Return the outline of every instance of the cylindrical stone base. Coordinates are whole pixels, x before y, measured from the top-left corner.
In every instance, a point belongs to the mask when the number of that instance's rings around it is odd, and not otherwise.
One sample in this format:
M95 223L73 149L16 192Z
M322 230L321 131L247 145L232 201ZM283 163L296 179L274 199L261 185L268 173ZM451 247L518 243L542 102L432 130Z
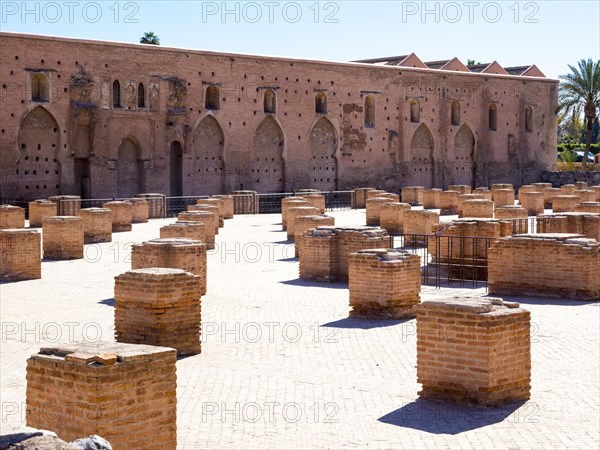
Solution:
M84 256L84 222L83 218L76 216L55 216L44 218L42 227L43 253L44 259L53 260L59 260L82 259Z
M78 215L83 218L84 224L84 241L86 244L106 242L111 242L112 238L112 211L107 208L84 208L79 211Z

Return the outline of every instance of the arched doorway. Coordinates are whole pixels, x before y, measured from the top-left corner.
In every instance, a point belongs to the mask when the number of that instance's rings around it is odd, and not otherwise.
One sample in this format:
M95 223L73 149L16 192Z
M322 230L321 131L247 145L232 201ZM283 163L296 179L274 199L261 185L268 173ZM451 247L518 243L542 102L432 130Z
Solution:
M323 190L324 191L335 190L337 186L337 160L335 154L337 147L337 134L335 129L331 122L323 116L314 126L310 134L310 140L311 158L309 164L309 183L311 188Z
M143 192L145 184L143 162L140 158L140 150L138 145L131 139L124 139L119 146L118 155L118 164L117 169L118 175L117 196L120 198L129 198Z
M409 171L407 179L407 185L422 186L428 188L434 187L434 168L433 157L434 143L432 135L426 125L422 124L416 130L411 142L411 160L409 166Z
M475 140L472 132L468 125L463 124L460 128L455 137L454 144L454 160L449 165L451 169L450 177L453 184L468 185L473 187L474 157Z
M253 146L254 152L253 159L250 171L251 184L253 189L261 193L276 192L282 192L285 186L284 177L284 169L283 152L284 138L283 133L278 123L271 117L267 117L258 126L255 134Z
M207 116L199 124L194 134L193 141L193 156L194 160L193 169L193 195L210 195L222 193L223 187L224 161L223 157L224 147L224 135L221 127L215 118L211 116Z
M32 110L22 119L18 136L19 155L16 166L16 175L18 191L21 197L28 199L46 198L50 196L60 194L61 165L58 159L58 153L60 146L60 132L57 121L44 107L37 107Z
M170 195L175 197L183 195L182 176L182 163L183 151L180 142L175 141L171 143L170 150Z

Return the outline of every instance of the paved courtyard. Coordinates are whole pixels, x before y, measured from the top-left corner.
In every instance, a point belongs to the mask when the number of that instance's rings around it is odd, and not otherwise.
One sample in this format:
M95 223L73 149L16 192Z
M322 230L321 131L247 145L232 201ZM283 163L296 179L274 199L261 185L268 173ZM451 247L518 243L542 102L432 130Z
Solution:
M298 260L280 225L280 215L239 215L227 221L217 238L217 249L208 253L208 294L202 298L202 354L177 361L178 449L226 448L504 448L598 448L600 444L600 303L538 298L513 298L532 313L532 390L529 402L495 409L470 408L417 400L415 321L371 321L348 318L348 290L346 284L306 282L298 279ZM0 285L1 332L0 355L2 411L0 435L25 427L25 360L44 346L71 341L113 340L113 277L130 269L130 244L158 237L160 227L175 220L169 219L134 225L132 232L113 233L113 242L86 246L85 260L42 263L42 279ZM422 287L422 299L448 296L460 292L485 295L485 289ZM333 212L339 225L364 224L364 210Z

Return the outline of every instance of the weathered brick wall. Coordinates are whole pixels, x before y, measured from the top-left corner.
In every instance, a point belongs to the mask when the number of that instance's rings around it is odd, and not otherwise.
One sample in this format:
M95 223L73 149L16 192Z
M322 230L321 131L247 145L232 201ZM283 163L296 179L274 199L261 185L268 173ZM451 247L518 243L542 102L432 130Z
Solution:
M295 223L297 218L303 216L312 216L320 214L320 209L316 207L310 206L300 206L296 207L287 207L287 240L295 240Z
M45 217L57 216L57 204L48 200L40 199L29 203L29 227L42 227L42 219Z
M132 205L124 201L113 201L104 203L102 207L110 209L112 212L112 232L124 232L132 230L132 219L133 221Z
M223 200L223 209L224 219L232 219L234 216L234 200L232 195L214 195L209 198L214 198Z
M544 193L535 191L536 192L523 192L519 194L519 201L522 207L527 210L528 215L535 216L544 213Z
M177 440L176 353L174 349L154 346L99 342L60 344L44 348L27 360L26 420L27 426L55 431L60 438L68 441L94 434L101 436L111 443L113 450L137 450L148 449L175 450Z
M0 278L5 281L12 281L32 279L37 279L41 278L41 236L39 232L33 230L21 229L0 229Z
M321 215L310 215L306 216L299 216L294 219L294 231L295 257L299 257L301 252L302 245L300 241L305 233L311 229L321 226L335 226L335 218L331 216Z
M528 212L525 208L518 206L502 206L496 208L494 212L494 217L498 219L526 218L528 217Z
M385 203L381 206L380 213L380 227L384 229L389 233L403 233L404 227L404 215L405 211L410 210L411 206L407 203L394 202L392 203Z
M0 229L7 229L24 228L25 224L25 210L20 207L9 205L0 205Z
M132 270L115 277L114 297L115 301L115 338L117 342L152 345L176 348L178 356L198 354L201 350L200 335L201 313L201 284L200 277L179 269L153 267L136 270Z
M197 205L206 206L213 206L217 207L219 228L224 226L225 210L225 204L224 200L214 197L206 199L201 199L197 200Z
M286 231L287 227L287 209L293 207L308 206L312 206L302 197L297 196L293 196L281 199L282 230Z
M597 241L572 234L532 234L502 238L494 243L488 253L488 281L490 294L507 295L526 295L556 297L575 299L600 299L600 279L598 275L600 267L600 246Z
M44 217L42 227L43 255L44 259L57 260L80 259L84 257L84 222L81 217L71 216Z
M366 225L371 226L380 226L380 212L383 205L390 202L394 201L386 197L378 197L380 196L367 199L366 204Z
M107 242L111 242L112 238L112 211L107 208L85 208L79 210L78 215L83 218L84 224L84 244Z
M343 281L348 281L348 260L350 254L364 249L379 248L387 248L391 245L390 238L386 231L376 227L369 227L360 226L356 227L319 227L304 234L301 241L300 262L300 278L330 281L338 280Z
M583 202L576 206L574 211L576 212L580 212L595 213L600 214L600 202L593 202L589 201L591 202Z
M206 235L205 237L206 229L205 224L201 222L187 222L179 221L160 228L160 238L187 238L200 241L206 244Z
M166 196L162 194L152 193L145 193L141 194L138 194L134 197L145 199L149 204L149 218L166 218L167 204L166 200Z
M48 201L49 200L57 204L57 215L62 216L77 216L78 212L81 207L81 197L77 195L58 195L48 197Z
M204 233L207 249L211 250L215 248L216 234L214 229L218 229L218 222L214 213L206 211L189 211L185 212L178 213L178 222L202 222L205 226L205 231Z
M214 205L199 204L201 205L189 205L187 208L189 212L208 212L212 214L214 218L213 222L214 229L217 236L219 233L219 229L222 225L221 224L221 219L219 216L219 207Z
M349 254L349 277L350 317L385 318L397 319L407 317L414 317L413 307L420 302L421 278L421 256L409 252L393 249L371 249Z
M421 186L410 186L401 188L401 202L408 203L412 205L422 205L423 201L423 193L425 188Z
M568 233L582 235L588 238L600 241L600 214L581 212L568 212L566 213L543 215L537 217L537 233Z
M425 189L423 192L423 209L438 209L440 206L440 195L443 189L435 188L430 189Z
M472 200L467 200L463 202L461 214L458 216L461 217L469 218L473 217L486 218L490 218L494 217L494 204L491 200L479 199Z
M135 198L133 198L126 201L132 204L132 223L144 223L148 222L149 216L149 203L147 200Z
M580 203L580 197L575 195L556 195L552 200L552 211L555 213L566 212L570 212L574 211L575 207Z
M424 301L416 307L417 315L417 378L423 389L418 393L421 398L487 406L494 406L530 398L531 364L530 335L530 313L513 303L505 303L499 299L479 297L455 297L446 299Z
M207 261L206 246L201 242L186 238L161 238L152 240L139 244L133 244L131 247L131 266L133 270L138 269L162 267L167 268L180 269L198 276L200 280L201 290L202 295L206 294L207 286Z

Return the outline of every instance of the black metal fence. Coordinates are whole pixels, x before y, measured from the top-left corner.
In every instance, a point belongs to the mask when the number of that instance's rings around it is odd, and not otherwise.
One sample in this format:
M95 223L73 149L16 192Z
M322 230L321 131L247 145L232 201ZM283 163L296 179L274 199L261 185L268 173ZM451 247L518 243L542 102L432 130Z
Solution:
M187 207L190 205L196 205L197 200L209 198L209 196L186 196L184 197L167 197L166 200L167 209L166 214L166 218L175 217L181 212L187 211Z

